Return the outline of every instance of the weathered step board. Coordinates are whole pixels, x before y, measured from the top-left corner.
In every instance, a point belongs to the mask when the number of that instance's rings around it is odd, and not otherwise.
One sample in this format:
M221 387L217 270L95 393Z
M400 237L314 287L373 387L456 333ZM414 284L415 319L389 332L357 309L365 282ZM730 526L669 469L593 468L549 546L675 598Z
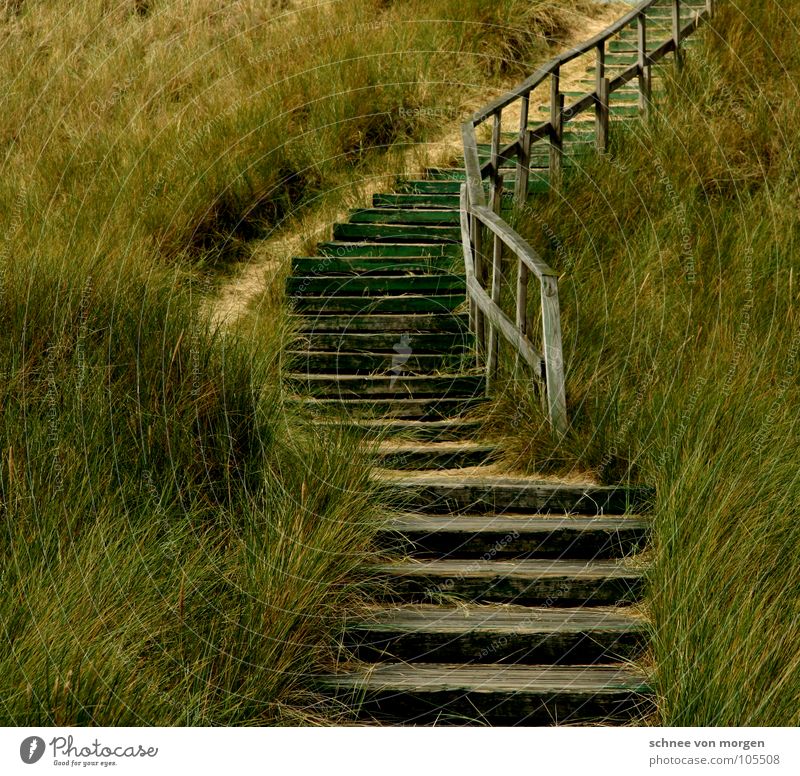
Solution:
M337 397L327 398L297 396L293 399L302 404L307 411L323 414L329 417L333 412L354 419L366 419L370 418L416 420L424 421L454 418L473 410L485 401L484 396L465 397L439 396L420 398L393 397L384 399L366 398L349 399Z
M361 716L407 723L525 725L570 724L592 721L624 723L641 718L652 711L647 675L635 669L617 666L543 666L386 663L355 671L321 677L316 681L319 687L354 706Z
M379 564L370 569L372 577L383 582L382 594L389 600L416 602L433 602L450 598L473 602L492 602L551 606L610 605L618 606L633 603L640 598L644 586L641 571L621 561L529 560L446 560L436 559Z
M460 440L451 442L408 443L388 442L376 450L378 464L384 468L423 470L448 469L478 466L489 464L495 459L497 452L496 446L491 444Z
M408 605L396 607L373 608L368 614L347 620L344 642L360 659L378 661L390 659L408 662L518 663L531 664L594 664L636 659L646 644L647 626L642 618L631 614L629 610L607 607L553 608L480 605L454 606Z
M585 516L479 515L434 515L414 513L401 513L391 518L379 532L380 544L400 556L459 558L486 557L605 559L630 555L643 548L647 540L648 526L645 520L632 517Z
M433 513L455 513L459 512L494 513L505 511L592 514L621 514L646 505L652 494L646 489L609 486L575 485L511 478L484 477L458 479L430 476L386 479L386 485L399 502L418 510Z
M288 379L291 385L301 386L313 396L322 397L364 398L401 397L407 396L426 397L468 397L481 396L485 390L485 377L481 375L450 374L432 376L428 375L378 375L304 374L289 374Z

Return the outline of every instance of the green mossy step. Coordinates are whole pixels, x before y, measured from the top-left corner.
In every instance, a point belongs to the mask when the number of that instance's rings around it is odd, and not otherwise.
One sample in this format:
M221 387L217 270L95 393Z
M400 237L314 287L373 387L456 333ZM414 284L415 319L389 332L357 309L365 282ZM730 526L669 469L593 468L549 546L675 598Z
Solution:
M433 313L357 315L353 316L341 315L297 316L295 320L301 332L342 334L347 333L375 333L389 336L406 334L411 335L418 334L457 333L463 336L468 336L468 315L464 313L439 312Z
M295 275L373 274L392 272L397 273L431 274L437 272L451 272L460 270L463 274L463 261L446 256L428 256L406 257L398 256L376 257L364 257L356 256L341 258L315 256L317 257L292 257L292 270Z
M438 181L410 180L398 186L398 191L421 194L442 192L447 193L458 194L464 178L460 180ZM545 193L551 190L546 176L533 170L529 179L528 190L529 194ZM515 182L515 168L507 168L508 172L504 178L504 189L510 192L514 190Z
M597 664L636 659L645 647L648 627L642 618L615 607L545 608L489 605L437 606L420 604L391 607L374 607L361 616L348 619L344 637L346 646L362 660L380 661L387 659L414 662L549 664Z
M289 351L290 367L295 373L301 371L312 374L381 374L398 373L431 374L439 372L450 372L461 367L462 363L468 359L467 354L454 352L434 354L363 353L340 351Z
M460 211L451 209L375 208L352 210L349 217L350 223L369 224L415 224L439 226L454 226L460 224Z
M307 316L313 313L321 316L344 313L355 315L397 313L415 314L420 313L443 313L455 311L465 302L465 298L463 294L428 296L407 294L392 296L313 296L295 295L290 298L291 309L296 313Z
M355 223L335 223L333 230L333 240L347 241L406 242L440 242L449 243L460 246L461 240L460 228L455 226L410 225L394 224Z
M390 275L373 275L344 276L340 275L327 276L323 275L309 276L294 275L287 278L286 287L287 293L308 296L325 295L332 296L352 296L359 295L379 296L404 294L427 295L466 293L466 282L464 278L453 274L428 274Z
M458 210L460 206L460 198L458 194L448 193L430 193L426 194L418 193L385 193L381 194L374 194L372 201L374 207L387 208L434 208L438 209L447 208Z
M461 243L442 243L438 244L430 243L376 243L362 240L357 242L347 241L330 241L318 243L317 249L322 256L330 256L335 258L358 257L419 257L423 256L459 258L463 260Z
M309 332L302 334L300 340L295 347L300 352L333 352L392 355L399 352L401 348L410 347L414 355L433 354L446 354L455 358L459 358L472 353L473 341L472 335L466 332L444 333L363 333L345 330L334 332Z

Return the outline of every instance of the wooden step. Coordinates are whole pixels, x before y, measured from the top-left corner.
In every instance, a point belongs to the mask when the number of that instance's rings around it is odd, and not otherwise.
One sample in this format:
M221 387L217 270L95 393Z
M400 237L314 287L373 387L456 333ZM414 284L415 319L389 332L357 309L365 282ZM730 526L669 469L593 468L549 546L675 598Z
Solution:
M345 240L387 242L422 242L460 244L461 240L460 228L455 226L410 225L394 224L355 223L335 223L333 230L334 240Z
M488 602L566 607L585 605L625 605L639 600L643 587L642 571L624 561L608 560L589 561L538 559L510 560L487 560L481 559L444 559L407 561L379 564L370 569L372 576L383 584L379 594L388 600L414 602L435 602L453 597L470 602Z
M536 664L594 664L633 659L641 653L646 641L647 625L643 618L631 614L630 608L598 607L563 608L523 607L472 604L464 606L409 605L394 607L373 608L363 616L348 619L345 632L345 643L362 661L401 660L408 662L518 663Z
M398 514L384 525L379 534L379 543L392 553L403 556L462 558L466 557L607 559L627 556L644 547L649 529L645 520L633 517L583 516L535 516L522 514L486 515L430 515L410 512Z
M497 453L496 445L469 441L458 440L441 442L401 442L391 441L383 444L377 449L378 464L383 467L397 469L429 470L434 469L450 469L484 465L490 463Z
M412 194L443 194L448 193L455 196L459 194L463 178L459 180L410 180L398 185L398 190ZM528 190L529 194L545 193L550 190L549 182L534 170L529 181ZM513 169L509 169L505 175L504 182L504 189L509 192L513 191L515 185Z
M407 724L463 724L471 722L498 725L535 725L626 722L640 718L651 712L653 707L647 676L634 668L615 666L531 666L496 664L482 665L385 663L348 672L316 677L318 687L357 709L360 716L402 721Z
M448 208L458 211L460 207L460 198L458 194L450 193L384 193L373 195L373 206L384 208L433 208L437 209Z
M421 242L385 243L360 240L353 242L336 240L318 243L317 249L321 255L341 258L358 256L363 257L409 257L432 256L437 257L446 256L463 259L461 244Z
M287 353L290 360L290 368L295 372L331 374L402 374L406 373L419 374L429 374L457 370L467 358L464 352L458 352L431 354L415 353L376 353L336 351L306 351L294 350Z
M460 213L457 209L387 208L366 208L351 211L349 218L350 223L379 224L397 224L449 226L457 226L460 222Z
M351 315L299 316L294 317L300 331L318 334L327 332L336 334L349 333L373 333L385 336L399 336L394 333L414 335L419 334L457 334L468 337L468 315L448 312L431 313Z
M286 287L287 293L297 296L315 296L319 295L334 296L384 296L404 294L427 295L466 293L466 282L464 278L453 274L384 274L375 276L312 275L308 276L296 275L287 278Z
M468 398L482 396L485 390L485 377L481 375L448 374L435 376L421 375L378 375L290 374L287 379L294 387L299 387L316 397L368 398L413 397L419 398L428 397Z
M435 475L417 476L406 475L402 478L384 477L387 487L393 491L397 499L417 511L432 513L462 512L469 513L496 513L504 511L591 514L623 514L631 509L641 510L652 494L645 489L613 486L577 485L500 476L455 478Z
M353 316L396 313L411 314L443 314L453 312L465 303L465 293L459 294L432 294L428 295L406 294L382 296L339 295L335 296L319 295L293 295L289 300L291 310L296 314L308 316L312 314L327 315L347 313Z
M477 434L481 426L479 421L457 418L449 418L442 420L402 420L380 419L364 420L350 424L351 428L356 432L368 437L379 437L440 442L470 439Z
M292 399L300 404L309 412L327 415L335 415L359 419L371 418L417 420L433 420L453 418L473 409L485 402L485 397L481 396L458 398L448 397L368 399L313 398L297 396Z
M388 256L384 257L376 256L350 256L342 258L318 256L319 257L292 257L292 272L296 275L327 275L375 274L394 273L434 274L439 272L460 271L463 275L463 262L460 257L456 258L444 256L422 256L406 257Z
M472 349L473 339L469 333L422 333L400 334L396 332L378 333L359 333L346 331L330 333L310 332L302 334L295 348L299 352L367 353L388 355L398 352L398 348L408 344L415 355L451 355L460 358L467 354L471 356L470 366L474 365L474 357Z

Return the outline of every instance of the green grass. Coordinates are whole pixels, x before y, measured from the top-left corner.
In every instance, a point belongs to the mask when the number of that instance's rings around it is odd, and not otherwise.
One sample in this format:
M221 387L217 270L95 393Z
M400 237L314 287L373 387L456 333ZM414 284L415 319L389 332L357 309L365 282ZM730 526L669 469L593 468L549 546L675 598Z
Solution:
M655 487L653 553L649 600L661 720L665 725L797 725L800 721L800 484L798 357L800 350L797 158L800 151L799 59L796 41L800 9L773 1L745 0L739 4L719 3L719 14L700 47L691 50L684 75L674 82L666 72L668 99L653 121L616 134L609 158L594 158L568 180L563 194L533 201L534 215L519 225L551 264L563 273L560 283L571 429L561 444L551 440L541 408L525 385L512 382L498 404L495 424L506 432L510 461L531 471L591 471L604 481L635 480Z
M324 720L332 713L307 691L303 674L330 661L343 608L360 595L354 571L369 552L381 505L368 480L369 467L351 440L312 426L287 402L280 376L289 327L275 291L261 307L259 317L224 331L210 327L202 292L220 269L251 253L251 241L318 197L329 181L375 168L391 145L425 137L437 122L459 119L462 102L500 77L513 77L547 54L543 34L556 36L570 26L569 3L469 2L336 3L325 7L280 2L31 0L6 4L0 14L0 137L4 153L0 165L0 400L2 404L0 463L0 723L8 725L256 724ZM416 107L436 107L432 120Z

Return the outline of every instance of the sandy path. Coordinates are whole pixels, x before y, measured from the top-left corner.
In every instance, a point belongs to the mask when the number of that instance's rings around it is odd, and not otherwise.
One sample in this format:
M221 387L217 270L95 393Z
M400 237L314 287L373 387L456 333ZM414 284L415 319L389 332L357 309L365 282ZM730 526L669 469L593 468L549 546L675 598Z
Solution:
M446 128L438 138L390 153L382 166L384 173L340 184L349 189L339 210L321 206L299 214L283 225L271 236L261 240L250 258L234 278L222 286L217 295L206 300L213 325L229 325L237 320L264 291L269 281L290 256L304 253L304 249L328 236L331 222L345 219L348 209L370 202L372 194L380 191L400 172L419 174L428 166L449 165L461 155L460 125L454 122ZM567 48L595 35L619 17L630 5L619 3L602 3L596 15L591 18L581 16L576 20L571 38L564 43ZM565 68L562 74L562 90L576 90L587 73L588 62L582 57ZM476 110L494 96L512 87L517 81L501 84L493 94L484 94L471 105L465 106L467 110ZM532 95L530 111L531 121L540 115L538 106L548 104L543 90ZM519 116L510 109L504 116L504 129L516 129Z

